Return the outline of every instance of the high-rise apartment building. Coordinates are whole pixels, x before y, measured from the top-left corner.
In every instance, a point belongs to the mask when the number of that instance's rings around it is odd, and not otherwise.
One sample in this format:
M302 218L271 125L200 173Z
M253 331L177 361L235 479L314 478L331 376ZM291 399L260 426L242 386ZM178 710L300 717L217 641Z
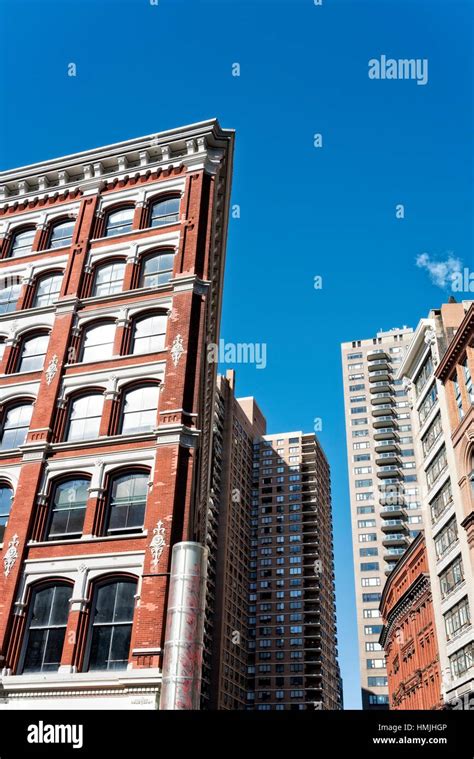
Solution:
M473 434L472 415L471 349L466 341L469 307L472 315L472 301L459 303L451 300L420 321L399 370L399 377L407 382L413 410L413 431L431 583L442 678L442 695L447 706L469 708L474 691L474 629L472 623L474 603L474 578L467 532L464 528L466 513L466 478L468 467L460 451L469 454ZM459 348L459 367L452 361ZM444 389L440 376L448 380L448 387ZM437 367L443 367L438 376Z
M249 668L248 706L257 710L341 709L342 703L341 685L337 657L337 650L330 478L329 464L315 435L295 432L266 435L256 440L254 445L253 484L250 518L250 577L248 602Z
M162 707L188 708L199 703L201 636L206 555L201 540L206 533L216 366L206 360L205 345L218 337L234 136L213 120L8 171L0 174L0 374L0 517L1 571L0 639L2 703L3 708L156 708L163 680ZM192 600L192 608L183 608L181 597Z
M248 658L248 596L253 475L253 442L266 432L266 422L254 398L235 398L235 372L229 369L225 376L218 375L215 402L212 454L212 469L206 540L208 549L207 594L203 672L202 707L214 709L245 709L247 704Z
M343 378L353 545L362 701L363 709L382 709L388 707L387 677L384 652L379 640L382 627L379 605L386 578L419 530L422 521L414 452L410 403L402 379L396 379L396 373L413 333L411 328L405 328L378 332L374 338L342 343Z

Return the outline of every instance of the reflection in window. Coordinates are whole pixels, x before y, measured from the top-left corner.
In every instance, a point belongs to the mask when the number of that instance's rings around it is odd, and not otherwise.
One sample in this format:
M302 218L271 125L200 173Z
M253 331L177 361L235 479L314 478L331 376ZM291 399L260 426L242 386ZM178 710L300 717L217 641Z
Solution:
M179 219L180 198L170 198L156 202L151 206L150 217L150 227L157 227L172 223L176 223Z
M57 224L52 228L49 243L49 248L69 247L71 245L75 224L75 220L69 220L61 223Z
M128 434L153 430L156 426L156 422L158 402L158 386L152 385L146 385L135 389L130 390L125 394L125 398L122 415L122 434Z
M73 401L70 412L68 433L66 438L68 442L98 438L103 406L103 395L97 394L82 396Z
M129 655L136 588L136 583L132 581L119 581L100 586L96 591L92 611L89 662L89 670L115 670L126 669Z
M125 263L120 261L115 261L97 267L94 282L92 293L93 297L101 297L117 293L122 291L122 287L125 268Z
M13 492L10 486L0 483L0 543L3 543L5 530L8 522L13 496Z
M23 341L19 365L18 372L25 372L40 371L43 367L45 357L49 340L49 334L40 334L28 338Z
M83 362L104 360L112 357L113 353L114 338L115 332L115 323L104 323L89 327L85 333L83 342L82 357Z
M21 283L16 283L0 289L0 314L9 313L15 310L21 289Z
M140 286L146 288L156 287L168 283L172 277L173 269L174 253L155 253L144 258L142 266Z
M130 473L115 478L112 482L109 505L108 534L139 529L143 527L149 476L144 473Z
M134 212L134 207L124 208L119 210L110 212L107 217L105 236L109 237L132 231L132 227Z
M50 522L48 532L48 539L58 539L62 537L79 537L82 533L88 495L89 480L85 478L73 478L60 483L54 488L54 492L51 510Z
M1 432L0 447L2 450L15 448L23 444L26 440L33 409L31 402L26 404L18 405L11 407L7 410Z
M167 319L166 315L159 314L155 314L136 321L134 329L132 353L137 354L151 353L163 350L165 346L166 323Z
M33 673L57 671L60 665L65 636L69 610L69 603L72 593L71 586L57 584L34 592L31 600L32 608L26 638L23 671Z
M35 227L17 232L13 237L10 252L11 257L18 255L30 253L36 232Z
M54 304L58 299L61 288L62 280L63 276L62 273L57 273L53 274L48 274L39 278L37 283L35 295L33 302L33 307L44 307Z

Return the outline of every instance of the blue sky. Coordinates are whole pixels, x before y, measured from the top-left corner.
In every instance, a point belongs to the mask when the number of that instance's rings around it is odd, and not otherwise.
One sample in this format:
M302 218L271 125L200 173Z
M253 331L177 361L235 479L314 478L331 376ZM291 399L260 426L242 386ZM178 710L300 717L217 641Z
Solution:
M340 652L347 709L360 707L340 356L340 341L373 336L378 329L414 324L449 294L432 284L428 271L415 266L415 259L422 252L442 261L452 254L473 270L472 63L472 4L466 0L324 0L320 8L311 0L215 0L160 0L156 6L145 0L0 0L2 47L0 54L0 168L5 169L213 117L237 133L232 203L240 205L241 217L230 222L222 331L226 341L267 343L267 367L237 366L237 390L240 395L255 395L268 419L269 432L301 429L311 432L315 416L323 418L322 442L332 466ZM368 60L381 57L429 59L429 82L423 87L412 81L369 80ZM323 135L323 148L312 146L315 132ZM397 203L405 206L405 219L394 216ZM77 77L66 76L71 61L77 65ZM323 276L323 289L314 289L314 276ZM240 77L232 77L232 63L240 63Z

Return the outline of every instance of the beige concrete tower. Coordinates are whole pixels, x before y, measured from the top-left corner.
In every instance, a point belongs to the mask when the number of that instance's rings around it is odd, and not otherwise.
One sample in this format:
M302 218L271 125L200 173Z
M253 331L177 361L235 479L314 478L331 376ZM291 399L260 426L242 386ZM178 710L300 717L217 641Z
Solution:
M364 709L382 709L388 707L387 678L384 653L379 641L382 623L378 606L386 579L414 536L420 531L422 521L413 446L411 409L402 380L394 378L413 333L411 327L378 332L374 338L342 343L342 356L347 446L352 527L362 703Z

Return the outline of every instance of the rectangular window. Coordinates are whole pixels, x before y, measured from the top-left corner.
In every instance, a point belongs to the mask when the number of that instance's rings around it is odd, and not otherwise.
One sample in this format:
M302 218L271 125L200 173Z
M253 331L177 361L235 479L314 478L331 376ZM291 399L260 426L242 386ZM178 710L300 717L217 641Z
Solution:
M379 571L379 563L377 562L364 562L360 564L360 571Z
M446 469L448 465L446 451L444 445L435 457L430 465L426 471L426 477L429 490Z
M433 364L431 354L430 354L425 361L417 375L414 381L415 391L417 399L418 398L422 390L433 373Z
M456 678L460 677L472 668L474 661L474 642L471 642L451 656L449 658L452 677Z
M433 384L428 393L426 397L423 401L418 411L420 423L422 425L437 401L437 391L436 384Z
M440 560L448 551L452 545L456 542L458 537L456 520L454 516L447 524L435 539L435 549L438 560Z
M458 634L464 629L470 626L470 610L467 595L447 612L444 615L445 624L447 639L450 640Z
M423 453L425 457L426 457L442 433L442 428L441 417L438 413L425 434L422 439L422 443Z
M361 578L361 586L364 587L377 587L381 585L381 581L379 577L371 577L367 578Z
M463 565L461 556L459 556L439 575L440 586L442 598L446 598L451 593L464 581L464 576Z

